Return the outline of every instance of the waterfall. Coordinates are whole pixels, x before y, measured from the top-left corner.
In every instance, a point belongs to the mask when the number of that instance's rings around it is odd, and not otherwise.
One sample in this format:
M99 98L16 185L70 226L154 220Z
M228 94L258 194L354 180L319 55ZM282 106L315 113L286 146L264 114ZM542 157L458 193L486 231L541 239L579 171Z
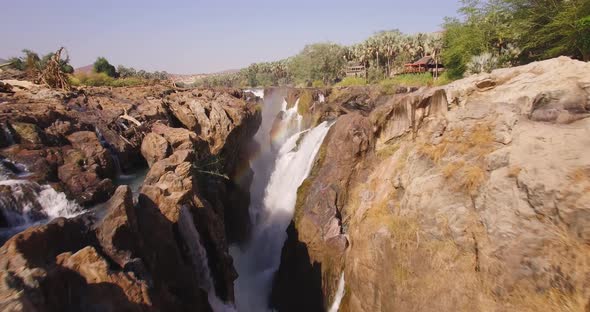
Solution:
M12 178L25 178L31 174L24 165L14 162L9 159L5 159L0 158L0 181L4 180L8 180Z
M302 116L297 113L298 100L292 108L288 109L286 101L282 98L281 109L270 132L270 140L267 140L268 132L267 124L272 121L272 117L265 119L265 109L273 110L272 104L281 99L265 99L263 110L263 124L255 137L263 150L260 157L253 160L254 179L251 188L250 212L253 224L253 232L249 243L241 249L233 245L230 250L239 276L236 282L236 304L240 312L269 310L269 299L274 275L279 267L282 248L287 237L286 230L293 217L298 188L311 171L315 157L330 127L330 123L324 122L312 129L300 131ZM272 148L265 147L270 143Z
M223 301L217 297L213 280L211 276L206 249L202 246L199 234L195 227L192 215L187 206L182 206L180 212L178 224L180 232L185 242L190 245L188 247L192 264L196 271L199 287L208 293L208 301L214 312L236 312L235 307L229 304L223 303Z
M336 294L333 304L329 308L328 312L338 312L341 302L345 293L345 287L344 272L343 272L340 277Z
M15 144L14 137L11 131L6 123L2 123L2 131L4 132L4 136L7 138L8 142L8 146Z
M0 182L0 211L5 224L1 225L6 227L0 227L0 241L3 241L15 234L33 225L59 217L72 217L78 215L81 211L80 206L74 202L67 199L64 193L55 191L50 185L40 185L34 182L23 180L4 180Z
M122 172L120 161L116 150L104 137L101 131L97 128L95 128L95 133L97 136L102 147L106 148L111 156L111 160L112 159L115 166L116 174L116 176L121 176Z
M253 88L251 89L247 89L243 90L246 92L250 92L254 94L256 96L262 99L264 99L264 89L262 88Z

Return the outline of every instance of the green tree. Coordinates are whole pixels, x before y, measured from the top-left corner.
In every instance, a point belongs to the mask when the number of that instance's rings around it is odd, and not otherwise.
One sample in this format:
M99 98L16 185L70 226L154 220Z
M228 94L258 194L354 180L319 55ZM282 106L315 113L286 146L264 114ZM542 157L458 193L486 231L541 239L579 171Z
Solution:
M34 73L39 71L41 70L40 59L37 53L27 49L25 49L22 51L25 55L24 59L25 69L25 70L30 73Z
M303 50L290 61L288 69L298 83L310 83L316 80L321 80L327 84L333 82L342 76L344 67L346 63L345 50L342 46L332 43L317 43L315 44L307 45Z
M96 73L104 73L108 75L110 77L116 78L118 75L115 67L109 63L107 59L103 57L98 57L94 64L93 63L93 68Z
M567 55L587 61L590 61L590 1L584 0L505 0L514 11L514 31L518 37L520 45L523 51L522 57L524 61L536 60L554 57L561 55Z
M8 59L8 63L10 63L9 67L14 69L21 70L21 71L26 69L26 65L24 61L21 58L17 57L12 57Z
M471 61L472 57L483 53L488 52L497 57L515 40L515 35L512 30L511 26L513 21L513 13L510 8L506 3L507 0L492 0L488 1L470 0L462 0L463 5L458 12L463 16L463 21L456 18L446 18L444 24L445 32L443 40L443 51L442 53L443 61L448 70L449 76L454 79L462 77L467 68L467 64Z
M16 69L26 71L33 74L42 71L46 67L48 62L52 58L55 53L52 52L47 54L40 58L38 54L32 50L24 49L22 51L24 55L23 57L13 57L8 60L11 64L10 67ZM74 69L69 63L70 62L69 55L64 58L60 59L60 68L62 72L67 73L73 73Z
M117 68L117 72L121 78L126 78L135 77L137 76L137 72L134 68L130 67L126 67L122 65L118 65Z

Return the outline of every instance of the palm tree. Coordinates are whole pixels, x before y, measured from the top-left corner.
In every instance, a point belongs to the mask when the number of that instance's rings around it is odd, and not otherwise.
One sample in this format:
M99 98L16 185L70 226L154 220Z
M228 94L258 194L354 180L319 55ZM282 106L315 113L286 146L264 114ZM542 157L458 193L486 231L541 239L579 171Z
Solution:
M431 47L432 55L435 62L435 78L438 78L439 74L438 71L438 67L440 55L442 51L443 45L443 38L442 33L432 33L430 37L431 39L431 43L430 41Z
M381 36L381 43L383 48L382 49L387 59L387 66L386 70L388 77L391 73L391 61L396 58L400 51L401 47L400 41L401 39L399 31L391 31L387 32L383 32Z

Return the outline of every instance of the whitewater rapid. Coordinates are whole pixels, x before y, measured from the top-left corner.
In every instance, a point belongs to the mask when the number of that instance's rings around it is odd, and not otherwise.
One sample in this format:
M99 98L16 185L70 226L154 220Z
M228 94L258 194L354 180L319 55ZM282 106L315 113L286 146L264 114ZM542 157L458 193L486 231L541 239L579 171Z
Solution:
M297 102L289 110L284 99L266 100L263 110L263 125L255 137L261 146L261 158L253 161L254 178L251 190L250 212L253 225L253 233L249 242L243 249L232 245L231 252L239 276L235 283L236 305L239 312L258 311L269 311L269 300L274 276L280 264L281 251L287 236L286 230L293 217L297 196L297 189L307 177L312 169L315 158L330 127L330 123L324 122L311 129L301 129L302 116L297 113ZM268 129L269 120L265 118L264 109L272 110L271 105L276 104L281 101L279 116L281 121L274 124L269 135ZM267 116L272 123L276 114Z
M0 227L0 242L4 241L13 235L33 225L51 220L58 217L64 217L69 218L78 215L82 210L80 206L76 203L67 199L66 194L62 192L58 192L49 185L40 185L34 182L26 180L8 179L0 180L0 187L8 188L10 191L9 196L0 196L0 211L6 223L7 227Z

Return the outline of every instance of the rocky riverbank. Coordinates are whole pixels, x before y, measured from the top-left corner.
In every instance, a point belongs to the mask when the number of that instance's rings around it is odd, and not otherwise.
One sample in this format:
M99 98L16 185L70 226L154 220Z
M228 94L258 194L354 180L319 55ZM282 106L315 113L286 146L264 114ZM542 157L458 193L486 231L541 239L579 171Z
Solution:
M212 305L233 302L233 281L236 276L228 250L229 241L247 234L248 177L247 159L249 138L255 133L260 122L259 99L241 91L175 90L160 86L129 88L89 88L67 93L48 89L25 82L7 81L12 87L0 94L1 156L3 177L37 185L50 185L81 206L78 217L56 219L47 224L34 226L8 240L1 248L0 293L2 309L36 311L101 309L134 311L157 310L210 310ZM114 180L118 174L144 166L151 167L135 202L128 186L115 187ZM8 187L0 188L3 203L9 200L15 214L33 214L28 203L37 201L34 193L8 198L15 191ZM11 220L1 219L2 226L11 226ZM246 171L238 177L238 167ZM107 200L107 204L92 208ZM247 218L233 218L243 214Z

